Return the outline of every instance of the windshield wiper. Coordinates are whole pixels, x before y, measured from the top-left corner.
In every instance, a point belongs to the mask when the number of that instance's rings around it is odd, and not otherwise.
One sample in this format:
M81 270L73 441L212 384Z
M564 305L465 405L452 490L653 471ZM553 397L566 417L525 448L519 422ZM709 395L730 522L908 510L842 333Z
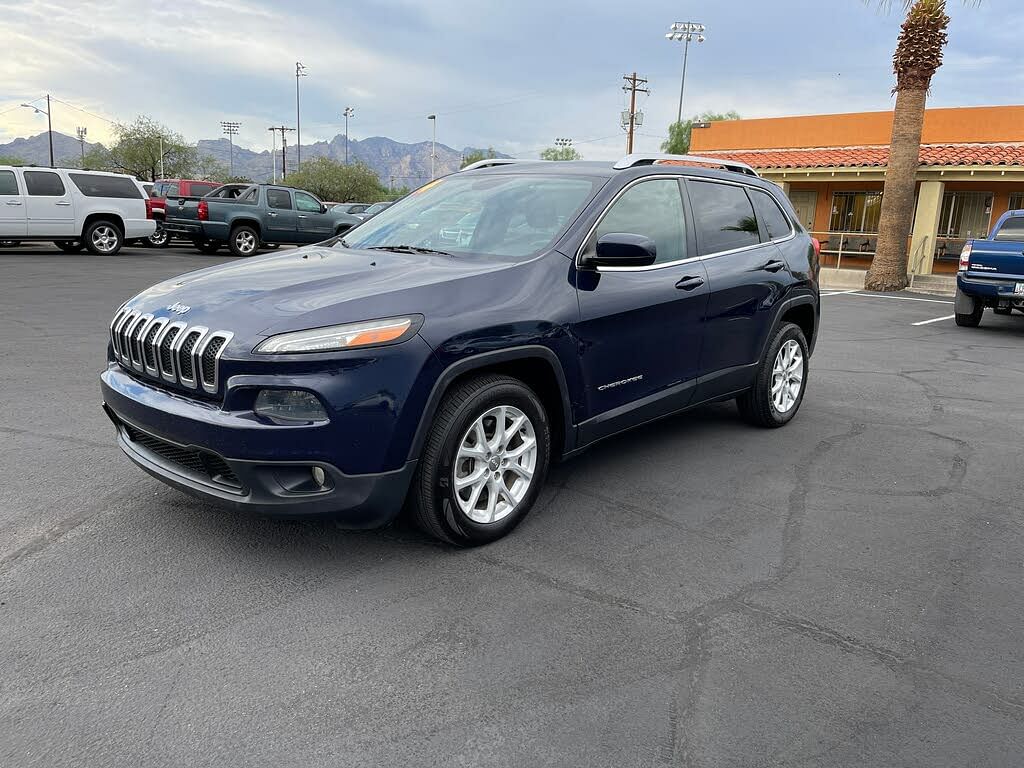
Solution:
M439 254L438 255L452 256L453 254L443 251L435 249L409 245L391 245L387 246L370 246L364 250L383 250L395 252L408 253Z

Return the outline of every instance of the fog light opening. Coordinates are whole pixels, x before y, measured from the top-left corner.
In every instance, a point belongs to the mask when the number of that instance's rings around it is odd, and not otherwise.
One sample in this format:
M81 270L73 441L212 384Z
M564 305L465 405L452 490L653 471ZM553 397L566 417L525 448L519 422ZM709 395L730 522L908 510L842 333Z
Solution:
M318 466L314 466L311 471L313 480L319 487L323 488L326 481L326 474L323 468Z

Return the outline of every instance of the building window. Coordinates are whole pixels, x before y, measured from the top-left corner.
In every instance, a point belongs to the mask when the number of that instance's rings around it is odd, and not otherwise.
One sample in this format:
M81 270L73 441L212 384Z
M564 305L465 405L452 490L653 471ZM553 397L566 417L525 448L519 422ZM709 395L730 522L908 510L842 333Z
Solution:
M843 191L833 193L832 213L830 223L830 232L877 233L881 209L882 192L865 192Z
M1024 193L1010 194L1009 210L1019 210L1024 209Z
M939 222L938 236L958 240L964 240L978 237L983 238L987 236L992 212L993 194L989 192L947 192L944 196Z

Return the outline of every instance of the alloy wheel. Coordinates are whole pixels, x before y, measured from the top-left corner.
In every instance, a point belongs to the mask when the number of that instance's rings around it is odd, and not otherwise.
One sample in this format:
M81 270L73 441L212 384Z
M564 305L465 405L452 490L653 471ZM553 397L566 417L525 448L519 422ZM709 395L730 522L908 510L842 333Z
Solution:
M119 240L119 236L117 232L112 226L104 224L95 228L91 235L91 241L94 247L99 251L103 253L108 253L116 249Z
M773 368L771 383L771 394L773 406L778 413L784 414L793 408L799 397L803 386L804 367L804 358L802 350L797 340L790 339L783 344L776 357Z
M466 516L478 523L494 523L507 517L526 496L533 482L538 454L537 438L534 426L526 414L514 406L502 405L490 409L475 419L460 441L453 469L453 487L459 507Z
M250 231L242 231L237 234L235 238L235 243L238 250L244 254L249 254L255 251L257 241L255 236Z

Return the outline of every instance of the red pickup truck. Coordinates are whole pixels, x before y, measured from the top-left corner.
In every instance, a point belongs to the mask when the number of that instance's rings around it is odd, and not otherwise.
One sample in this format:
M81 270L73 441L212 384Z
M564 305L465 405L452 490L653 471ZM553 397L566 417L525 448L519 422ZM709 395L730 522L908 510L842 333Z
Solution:
M154 182L150 194L149 207L152 211L153 217L157 222L157 227L154 233L147 239L149 244L155 247L163 247L169 244L170 238L163 226L165 218L166 202L167 198L190 197L202 197L221 186L218 182L187 179L159 179Z

